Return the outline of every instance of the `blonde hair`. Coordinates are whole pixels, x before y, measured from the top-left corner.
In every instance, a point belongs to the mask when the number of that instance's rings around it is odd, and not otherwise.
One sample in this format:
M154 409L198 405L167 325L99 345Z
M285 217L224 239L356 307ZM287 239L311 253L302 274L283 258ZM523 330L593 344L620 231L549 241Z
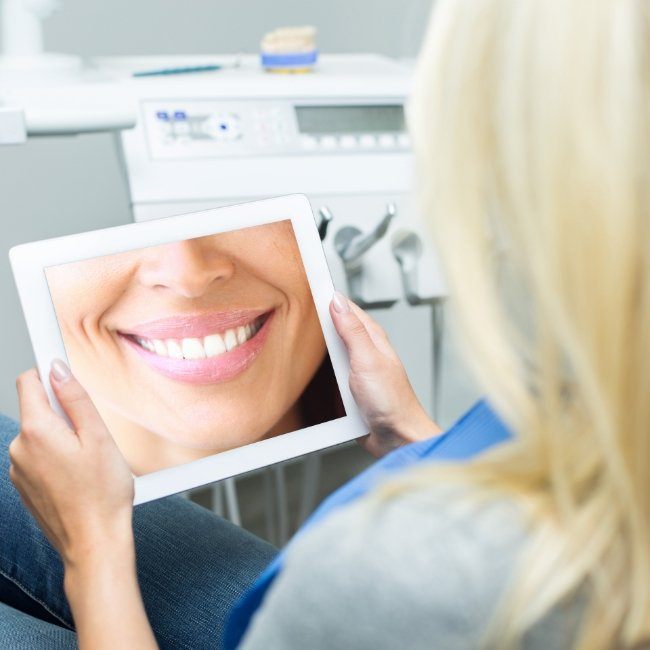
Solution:
M516 441L456 471L465 479L526 504L531 533L525 561L519 566L499 626L500 647L520 640L535 622L586 585L588 594L584 623L576 647L592 649L632 645L650 637L650 224L647 219L650 195L650 41L649 4L644 0L437 0L417 70L410 115L420 174L422 204L439 244L469 359L492 404L517 433Z

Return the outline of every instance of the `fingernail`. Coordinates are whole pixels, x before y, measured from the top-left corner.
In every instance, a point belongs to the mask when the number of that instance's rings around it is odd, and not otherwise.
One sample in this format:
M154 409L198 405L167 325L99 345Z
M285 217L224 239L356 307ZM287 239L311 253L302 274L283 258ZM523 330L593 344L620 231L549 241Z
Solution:
M333 307L336 312L341 313L349 313L350 309L349 303L347 299L344 295L337 291L335 291L332 300Z
M57 359L52 362L51 366L51 370L54 377L57 381L64 382L68 380L71 376L71 372L66 363L59 359Z

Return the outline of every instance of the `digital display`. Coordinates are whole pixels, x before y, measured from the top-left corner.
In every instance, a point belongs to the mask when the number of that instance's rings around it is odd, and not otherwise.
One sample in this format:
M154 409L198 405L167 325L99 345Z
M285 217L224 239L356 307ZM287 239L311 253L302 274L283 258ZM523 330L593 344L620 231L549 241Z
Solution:
M403 105L392 105L319 106L295 106L296 115L300 132L307 134L326 134L369 133L403 132L405 125Z
M147 474L333 420L346 415L292 223L289 219L46 267L45 274L71 369L87 390L134 473Z

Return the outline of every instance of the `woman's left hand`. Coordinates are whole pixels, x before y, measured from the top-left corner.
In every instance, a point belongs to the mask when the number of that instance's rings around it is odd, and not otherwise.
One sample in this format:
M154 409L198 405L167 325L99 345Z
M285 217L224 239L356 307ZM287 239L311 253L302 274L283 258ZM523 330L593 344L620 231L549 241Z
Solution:
M379 458L400 446L440 434L442 430L428 415L418 400L402 364L384 331L371 317L341 294L335 293L330 306L330 313L334 324L349 353L350 363L350 373L349 384L354 398L368 426L369 434L358 441L373 455Z
M67 567L81 563L84 558L103 549L114 549L120 545L132 546L132 510L134 483L128 466L86 392L62 361L54 361L50 375L52 387L72 426L53 411L37 373L34 369L24 373L17 380L21 418L21 432L10 445L10 476L23 500L51 542L60 553Z

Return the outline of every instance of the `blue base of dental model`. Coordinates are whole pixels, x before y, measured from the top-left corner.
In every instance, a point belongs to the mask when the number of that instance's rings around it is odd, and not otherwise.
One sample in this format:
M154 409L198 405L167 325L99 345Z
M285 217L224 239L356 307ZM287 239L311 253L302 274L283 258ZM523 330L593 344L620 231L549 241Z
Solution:
M308 68L312 67L316 64L318 57L318 50L315 49L308 52L284 53L261 53L261 63L264 68L268 70L297 69Z

